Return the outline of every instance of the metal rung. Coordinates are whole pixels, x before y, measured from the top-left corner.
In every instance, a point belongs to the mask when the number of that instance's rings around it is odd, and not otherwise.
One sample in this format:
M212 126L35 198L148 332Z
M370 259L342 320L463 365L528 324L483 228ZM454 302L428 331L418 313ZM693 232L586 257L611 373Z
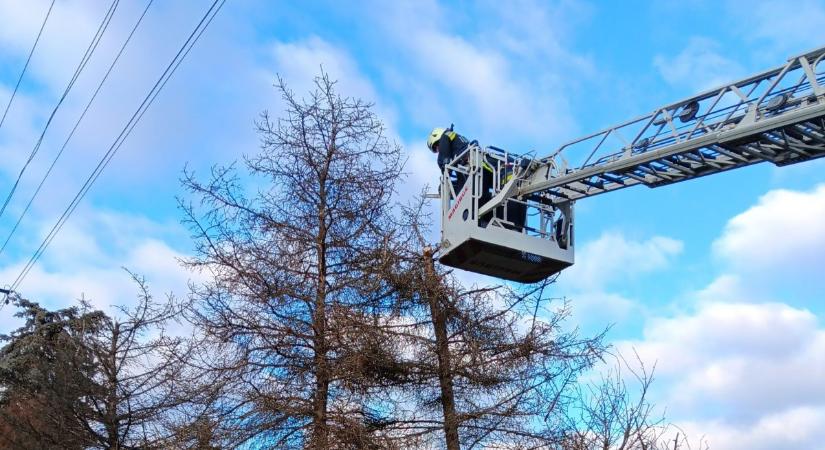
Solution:
M589 186L597 189L604 190L604 182L595 182L591 181L588 179L584 179L580 181Z
M627 172L625 175L640 182L640 183L647 184L651 182L644 177L642 177L638 176L631 172Z
M620 178L605 173L603 174L599 174L598 176L610 182L617 183L615 184L625 185L625 182Z
M751 162L747 157L737 151L733 148L729 148L721 146L714 146L714 149L720 153L725 155L731 158L738 160L742 162L749 163Z
M661 159L660 162L676 170L685 172L689 174L693 174L696 172L691 168L682 166L675 163L671 162L666 159Z

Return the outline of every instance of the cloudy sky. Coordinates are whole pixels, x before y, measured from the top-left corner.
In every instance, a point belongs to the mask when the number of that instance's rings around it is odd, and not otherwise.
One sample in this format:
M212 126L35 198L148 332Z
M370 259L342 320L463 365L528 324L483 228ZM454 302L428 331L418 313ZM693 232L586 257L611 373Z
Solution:
M437 169L423 143L430 128L451 123L467 136L517 152L551 153L561 143L643 113L706 88L782 64L790 56L824 45L825 1L766 2L732 0L675 2L497 1L295 2L230 0L18 290L53 307L67 305L83 295L101 307L130 301L136 292L122 266L146 276L155 291L185 294L188 275L175 262L192 250L174 198L183 194L178 181L185 164L201 174L215 163L228 163L259 148L253 122L264 109L277 116L282 104L271 85L279 73L296 92L306 91L321 67L340 83L341 92L371 100L408 156L405 194L437 179ZM653 398L695 440L703 436L717 449L821 448L820 431L825 428L825 160L783 168L761 165L658 189L632 188L577 203L577 264L561 276L556 293L572 300L575 322L588 332L612 325L608 338L623 352L637 351L647 364L657 364ZM209 1L154 2L20 225L0 255L0 283L10 285L210 4ZM106 12L108 1L60 1L55 4L20 88L0 132L0 189L6 197ZM98 48L57 112L0 223L0 243L6 238L146 4L143 0L120 2ZM0 0L0 105L4 110L49 5L49 1ZM13 325L7 309L0 311L0 333Z

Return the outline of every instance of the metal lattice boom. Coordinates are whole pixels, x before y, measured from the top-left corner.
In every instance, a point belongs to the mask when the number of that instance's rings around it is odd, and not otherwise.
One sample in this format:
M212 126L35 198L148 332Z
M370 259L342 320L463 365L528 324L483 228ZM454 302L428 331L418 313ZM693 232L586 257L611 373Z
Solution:
M532 169L520 181L515 196L541 196L544 202L558 204L639 184L655 187L767 161L782 166L825 156L825 63L825 47L813 51L790 58L784 65L748 78L657 109L651 113L563 145L552 156L533 162ZM586 155L582 163L572 168L566 162L567 158Z

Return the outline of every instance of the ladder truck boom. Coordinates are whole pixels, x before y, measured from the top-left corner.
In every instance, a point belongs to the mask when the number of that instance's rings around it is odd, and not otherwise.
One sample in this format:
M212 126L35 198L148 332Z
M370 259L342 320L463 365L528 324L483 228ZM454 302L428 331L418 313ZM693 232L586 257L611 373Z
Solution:
M562 145L549 156L535 160L491 147L472 146L448 165L442 176L442 262L449 265L514 281L533 282L548 277L573 264L573 205L576 200L635 185L657 187L763 162L784 166L825 156L825 51L825 47L790 58L781 66L656 109L650 113ZM484 167L493 169L492 182L485 178ZM567 162L574 158L579 160L574 165Z
M782 166L823 156L823 118L825 111L823 73L814 71L825 54L825 47L790 59L782 66L657 109L651 113L563 145L550 159L581 149L590 150L585 161L576 167L551 177L547 171L536 170L519 188L518 195L543 192L555 201L573 200L638 184L655 187L766 161ZM610 152L594 159L599 152Z

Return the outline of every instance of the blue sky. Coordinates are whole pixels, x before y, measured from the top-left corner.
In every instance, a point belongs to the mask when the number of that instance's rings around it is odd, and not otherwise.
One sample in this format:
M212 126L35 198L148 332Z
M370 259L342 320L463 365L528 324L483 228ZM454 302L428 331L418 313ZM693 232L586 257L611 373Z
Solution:
M437 179L437 168L423 142L429 129L451 123L463 134L512 151L548 154L563 142L636 116L709 87L782 64L790 56L824 45L825 1L770 2L747 1L640 2L532 1L492 2L282 2L229 0L221 13L22 286L21 293L54 306L66 305L83 295L102 307L131 301L136 293L121 265L145 275L156 291L185 295L187 280L198 276L180 271L175 258L187 256L192 246L175 205L183 165L200 172L258 150L252 121L266 108L276 117L282 105L272 86L278 73L298 92L305 91L321 67L340 82L341 92L371 100L408 157L402 195L412 195ZM577 264L561 276L556 293L573 301L574 322L589 332L613 323L609 339L627 354L635 349L648 364L658 362L654 398L673 420L694 437L706 436L714 448L813 448L820 444L816 433L825 427L825 277L825 160L783 168L761 165L654 190L637 187L577 203ZM0 257L0 283L10 283L208 5L193 1L155 3L11 244ZM97 1L58 1L6 122L0 130L0 186L8 190L108 5ZM145 3L122 2L97 53L60 110L7 213L0 217L0 232L4 238ZM6 103L48 5L45 1L0 0L0 106ZM0 313L0 330L12 326L7 310Z

